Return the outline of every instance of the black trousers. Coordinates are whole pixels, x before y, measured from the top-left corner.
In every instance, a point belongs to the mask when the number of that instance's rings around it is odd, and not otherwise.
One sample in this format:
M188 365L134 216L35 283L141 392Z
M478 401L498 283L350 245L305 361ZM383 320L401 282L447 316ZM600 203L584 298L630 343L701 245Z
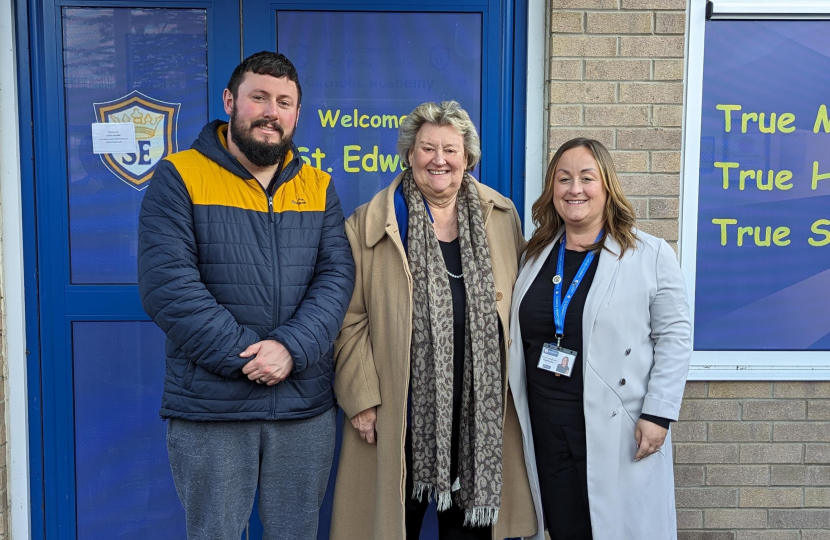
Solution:
M438 540L491 540L491 527L463 527L465 513L453 502L452 506L447 510L437 513L438 531ZM407 471L405 490L405 523L407 540L419 540L424 517L429 506L426 495L419 501L412 498L413 484L411 472L412 461L411 434L407 431L405 450L405 456ZM453 425L452 465L451 469L454 477L456 469L457 445L457 420Z
M587 483L586 452L586 440L584 423L576 425L556 425L532 415L531 420L543 511L547 528L552 540L592 540Z

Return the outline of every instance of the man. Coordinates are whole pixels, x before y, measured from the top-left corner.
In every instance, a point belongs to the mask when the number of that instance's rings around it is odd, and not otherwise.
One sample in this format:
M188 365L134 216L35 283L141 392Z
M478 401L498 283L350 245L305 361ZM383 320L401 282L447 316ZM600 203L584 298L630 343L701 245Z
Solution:
M185 510L188 539L239 539L252 511L255 492L259 486L259 514L266 539L315 540L319 509L326 487L334 451L335 415L332 387L332 347L352 294L355 270L340 203L329 175L304 163L292 141L299 115L302 92L294 65L282 54L263 52L248 57L234 70L222 99L231 124L216 120L206 126L190 150L174 154L159 164L143 201L139 227L139 288L144 308L166 334L166 376L160 416L168 420L167 444L175 485Z

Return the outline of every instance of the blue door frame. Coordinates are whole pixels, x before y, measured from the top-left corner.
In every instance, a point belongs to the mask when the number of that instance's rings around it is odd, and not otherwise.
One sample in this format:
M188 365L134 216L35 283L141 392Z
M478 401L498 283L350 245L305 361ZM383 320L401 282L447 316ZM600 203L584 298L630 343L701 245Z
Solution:
M513 199L520 216L524 215L525 90L527 5L522 0L457 0L449 5L438 0L418 2L367 0L357 6L344 1L309 3L244 0L244 10L238 3L221 0L44 0L38 1L16 0L18 70L27 329L31 514L31 538L76 539L74 444L73 374L71 362L55 363L50 358L72 358L71 321L135 321L148 320L139 302L136 285L72 285L69 280L69 239L67 216L67 193L66 132L55 128L64 122L61 7L167 7L202 8L208 11L209 87L209 117L224 118L220 95L229 74L244 54L276 48L276 33L273 15L277 10L465 12L482 12L485 40L482 73L482 180Z
M34 195L33 204L25 205L27 245L24 253L27 279L25 284L27 291L37 292L39 299L27 302L26 313L39 315L28 327L39 330L40 340L30 335L28 350L40 352L38 357L31 353L29 360L30 402L30 460L32 504L32 538L76 539L73 381L72 362L51 362L51 358L72 358L71 322L76 321L140 321L148 319L140 304L136 285L72 285L69 279L69 238L67 214L67 194L66 131L55 128L63 125L64 111L61 9L67 7L151 8L156 7L204 8L207 12L209 50L221 23L240 19L238 8L226 2L209 0L193 1L115 0L104 2L84 1L44 0L30 3L18 2L18 14L28 13L28 33L18 32L20 42L27 36L29 55L20 64L29 64L31 72L31 101L22 103L31 115L33 132L22 148L33 148L33 171L23 170L23 191ZM211 118L223 114L221 95L224 76L239 62L239 27L231 24L227 44L208 59L209 111Z

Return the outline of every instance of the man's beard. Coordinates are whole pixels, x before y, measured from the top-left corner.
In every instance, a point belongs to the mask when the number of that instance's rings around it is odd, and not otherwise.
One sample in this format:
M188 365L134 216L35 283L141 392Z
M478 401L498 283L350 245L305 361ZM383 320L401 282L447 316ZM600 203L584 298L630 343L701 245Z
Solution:
M231 126L231 135L234 143L248 160L257 167L270 167L282 162L288 151L292 147L293 133L286 136L283 127L276 122L260 119L253 122L246 128L238 118L234 109L230 116ZM280 135L282 139L277 143L269 143L258 140L252 136L252 132L255 128L264 125L272 126Z

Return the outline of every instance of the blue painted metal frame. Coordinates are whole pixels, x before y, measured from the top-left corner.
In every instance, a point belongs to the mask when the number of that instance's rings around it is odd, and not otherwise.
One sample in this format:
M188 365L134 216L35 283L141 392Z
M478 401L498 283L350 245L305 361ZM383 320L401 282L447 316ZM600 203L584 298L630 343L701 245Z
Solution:
M15 0L16 49L21 183L21 193L23 228L25 314L26 329L28 418L30 495L31 507L31 538L43 538L43 492L44 480L43 471L42 436L41 355L39 327L36 213L34 174L34 140L29 36L30 26L26 0Z
M498 113L494 123L498 126L497 152L499 152L498 169L499 184L498 188L501 193L509 197L512 186L511 178L512 152L511 143L512 135L512 110L513 88L512 66L513 62L512 52L513 42L513 1L501 3L501 17L502 25L498 36L499 62L498 74L495 78L499 87L498 100ZM508 182L502 182L503 178Z
M243 14L243 46L245 55L262 50L275 50L277 42L276 29L276 12L292 10L312 11L480 12L483 16L482 103L481 120L482 148L481 181L512 199L522 217L524 205L525 117L525 87L527 19L527 6L523 0L456 0L449 4L440 0L425 0L416 4L406 0L365 0L357 4L344 0L324 0L320 2L309 2L262 0L245 0Z
M28 188L32 196L24 202L26 225L27 313L33 314L29 327L43 336L39 358L30 359L28 375L30 383L30 422L42 419L42 435L30 427L32 510L32 538L75 539L74 419L71 323L82 320L148 320L138 300L137 286L71 285L69 278L69 249L65 115L64 106L61 8L66 7L128 8L201 8L206 10L208 23L208 84L210 117L225 117L220 94L226 83L225 78L240 60L240 24L227 24L239 20L239 4L221 0L145 0L75 1L49 0L28 3L17 0L23 11L28 8L29 22L28 37L31 49L31 104L34 133L21 133L21 138L34 142L34 170L23 176L24 194ZM37 336L27 336L29 343L37 343ZM24 73L19 80L29 80ZM35 222L38 234L35 240Z
M527 1L519 0L514 3L512 68L513 90L512 115L512 140L507 148L511 153L513 161L511 175L511 197L523 223L525 212L525 188L527 180L525 167L526 157L527 83L528 49L528 8Z
M37 158L41 156L48 156L49 141L38 135L40 126L50 125L48 115L39 104L48 102L47 92L45 87L47 59L45 37L51 33L46 26L43 6L38 4L30 4L30 19L32 90L32 101L34 124L34 141L35 173L46 179L50 160ZM54 437L49 437L47 424L54 416L52 404L41 403L43 434L42 440L43 472L44 483L39 487L43 494L41 511L43 522L36 525L35 507L32 513L33 528L41 529L42 537L47 537L46 508L52 504L53 497L48 494L45 479L49 478L51 482L60 481L54 475L54 463L57 459L54 444ZM38 231L37 258L40 296L48 299L47 292L53 290L49 285L52 281L48 265L44 264L44 246L48 245L49 231L47 226ZM41 332L47 337L41 344L41 359L50 357L54 346L51 334L48 330L53 319L54 303L46 301L38 305L40 317ZM51 208L43 208L42 203L36 208L36 218L38 226L42 226L44 213L48 214ZM47 380L52 381L54 377L42 377L40 389L42 398L51 391ZM34 181L36 200L42 201L42 190L38 190L38 182ZM51 420L53 426L58 426L57 421Z

